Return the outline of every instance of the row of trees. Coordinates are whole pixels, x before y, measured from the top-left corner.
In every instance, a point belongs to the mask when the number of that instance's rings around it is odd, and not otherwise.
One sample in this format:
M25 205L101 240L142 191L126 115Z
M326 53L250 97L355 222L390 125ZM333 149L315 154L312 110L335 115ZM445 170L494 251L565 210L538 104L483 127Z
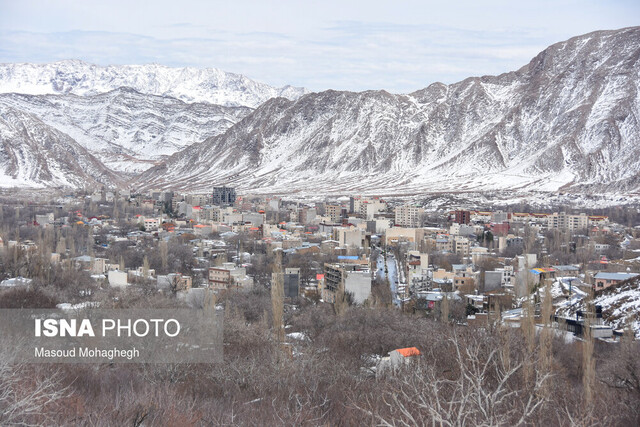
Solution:
M217 303L224 306L225 361L191 365L69 365L32 367L11 359L8 348L2 346L4 365L0 366L0 390L11 391L0 395L0 424L62 424L199 425L206 424L279 425L492 425L637 425L640 420L640 367L638 342L627 341L613 346L591 340L566 342L551 331L546 321L541 333L536 333L531 306L526 306L522 329L503 328L495 324L482 328L459 327L443 312L440 320L404 314L395 309L351 307L340 303L336 307L299 300L295 310L283 301L277 283L270 293L259 287L248 293L233 292L219 297ZM423 356L381 377L373 374L376 359L392 350L412 346L419 348ZM127 301L128 306L174 306L180 302L155 296L140 297L133 288L118 296L118 301ZM24 406L25 396L31 396L30 405ZM549 314L548 307L542 307L543 317ZM282 271L278 261L273 271Z

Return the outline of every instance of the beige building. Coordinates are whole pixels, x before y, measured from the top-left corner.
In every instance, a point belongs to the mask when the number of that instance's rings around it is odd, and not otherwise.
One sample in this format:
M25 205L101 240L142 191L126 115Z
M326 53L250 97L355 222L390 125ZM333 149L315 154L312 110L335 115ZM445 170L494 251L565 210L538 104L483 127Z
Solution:
M420 221L421 217L425 210L414 205L404 205L395 208L395 224L400 226L407 227L416 227L421 226Z
M584 229L588 228L589 224L589 217L585 213L581 213L577 215L568 214L564 212L556 213L558 212L552 214L547 217L548 223L548 228L555 228L573 230L577 230Z
M333 230L333 239L338 241L341 247L364 247L364 243L366 232L362 228L358 227L335 227Z
M393 227L386 230L385 233L386 244L391 245L396 244L403 241L410 242L414 243L421 242L424 237L425 229L417 228L397 227Z
M228 288L231 284L231 274L230 270L223 268L209 267L209 283L211 287L223 289L222 288Z
M325 208L325 215L329 217L331 222L334 223L341 223L342 221L342 206L338 205L326 205Z
M161 218L143 218L143 224L145 228L146 231L156 231L160 228L161 224Z

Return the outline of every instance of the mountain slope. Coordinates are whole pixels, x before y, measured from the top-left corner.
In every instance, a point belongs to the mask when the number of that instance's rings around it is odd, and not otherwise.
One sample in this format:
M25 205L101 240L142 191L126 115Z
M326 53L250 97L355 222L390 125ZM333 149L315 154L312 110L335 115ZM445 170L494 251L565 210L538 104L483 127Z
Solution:
M395 95L382 91L356 93L331 91L308 94L295 101L279 98L268 101L225 133L189 147L141 175L134 183L142 187L206 188L213 184L226 183L257 192L366 192L413 193L429 191L478 191L502 189L557 190L561 188L612 190L636 190L640 185L640 99L638 95L640 80L640 27L592 33L550 46L519 70L501 75L470 78L452 85L436 84L408 95Z
M612 326L615 329L623 329L629 326L634 332L636 337L640 337L640 278L632 278L616 285L598 292L594 295L593 302L594 306L600 306L602 310L602 317L605 323ZM586 311L585 300L581 299L576 303L558 310L557 314L569 318L575 318L577 310Z
M187 102L204 102L227 106L243 106L255 108L270 98L279 97L295 99L306 93L305 89L288 86L277 88L252 80L244 76L212 68L202 69L189 67L173 68L155 64L139 65L113 65L104 67L77 60L67 60L46 64L12 63L0 64L0 93L18 93L35 95L52 94L94 95L111 91L123 87L129 87L141 93L160 96L169 96Z
M85 149L68 136L47 125L34 116L12 108L0 105L0 187L36 187L94 188L99 185L116 186L122 184L122 179L109 170Z
M123 172L139 172L152 167L155 162L189 145L222 133L252 111L247 107L227 107L205 103L186 103L175 98L141 94L130 88L120 88L113 91L93 96L0 94L0 105L5 105L37 116L45 123L69 135L111 169Z

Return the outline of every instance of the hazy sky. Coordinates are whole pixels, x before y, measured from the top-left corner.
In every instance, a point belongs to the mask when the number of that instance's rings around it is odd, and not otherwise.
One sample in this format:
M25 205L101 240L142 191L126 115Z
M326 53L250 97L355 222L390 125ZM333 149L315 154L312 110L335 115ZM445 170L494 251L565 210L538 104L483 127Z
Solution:
M507 72L521 67L546 46L573 36L597 30L640 25L640 1L543 0L397 1L299 0L259 1L240 0L210 1L153 0L57 1L0 0L0 62L46 62L74 58L103 65L157 63L173 66L214 67L241 74L274 85L304 86L312 90L334 89L349 90L384 89L394 92L410 92L437 81L451 83L470 76Z

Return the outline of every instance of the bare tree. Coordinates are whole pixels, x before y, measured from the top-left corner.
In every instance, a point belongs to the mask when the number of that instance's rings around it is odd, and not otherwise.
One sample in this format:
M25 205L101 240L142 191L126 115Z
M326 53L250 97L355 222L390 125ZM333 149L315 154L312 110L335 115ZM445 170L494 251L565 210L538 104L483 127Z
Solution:
M530 296L527 296L522 306L521 325L521 329L524 337L526 349L525 359L523 363L523 371L525 382L529 384L533 376L534 367L533 360L533 356L535 348L535 304Z
M283 316L284 312L284 279L282 269L282 256L280 250L276 255L273 271L273 278L271 286L271 300L272 304L273 326L274 334L277 341L281 343L284 342Z
M476 337L464 343L455 335L447 341L453 348L456 373L448 378L434 364L421 361L407 364L390 381L391 387L385 388L380 398L369 397L364 405L360 401L354 405L372 417L379 425L390 426L396 425L485 426L510 425L515 426L531 423L545 401L538 392L548 379L548 374L538 374L531 387L523 386L519 375L523 366L522 362L509 364L503 357L503 352L497 347L482 341L484 337Z
M166 272L166 271L168 267L168 246L167 242L163 240L159 244L159 250L161 261L162 270Z
M542 315L543 328L540 334L540 354L539 358L540 362L539 369L542 372L551 372L552 352L552 344L553 332L551 328L552 306L551 285L547 283L544 290L544 295L542 305L542 310L541 317Z
M48 408L68 394L68 389L59 384L60 377L57 372L41 373L34 369L28 369L28 365L15 361L15 355L11 354L10 346L2 345L2 354L0 354L0 425L17 425L56 424L49 420L47 413L52 415Z
M443 298L441 302L441 321L445 323L449 322L449 301L448 297L446 293L444 293Z
M594 341L591 328L593 314L592 311L593 305L591 291L586 298L585 307L585 313L583 327L582 361L583 396L585 408L591 407L593 400L593 395L595 383L595 370L594 345Z
M336 315L340 317L344 315L349 305L348 297L345 286L345 278L346 272L342 270L339 286L335 295L335 299L333 305L334 311Z

